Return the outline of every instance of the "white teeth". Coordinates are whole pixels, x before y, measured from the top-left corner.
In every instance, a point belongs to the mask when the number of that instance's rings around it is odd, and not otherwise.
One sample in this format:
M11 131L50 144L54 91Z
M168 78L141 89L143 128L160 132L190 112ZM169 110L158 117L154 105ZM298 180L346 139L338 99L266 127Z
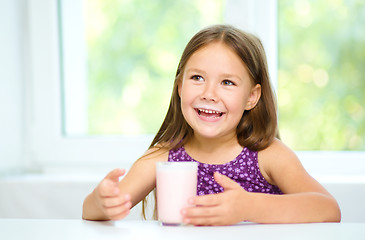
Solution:
M210 114L221 114L221 112L212 110L200 109L199 110L199 111Z

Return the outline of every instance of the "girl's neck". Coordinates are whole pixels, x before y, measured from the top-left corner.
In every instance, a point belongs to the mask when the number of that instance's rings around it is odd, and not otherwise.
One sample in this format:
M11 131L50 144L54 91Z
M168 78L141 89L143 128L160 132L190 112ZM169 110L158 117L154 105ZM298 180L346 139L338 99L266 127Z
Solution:
M202 138L195 136L194 135L190 141L189 141L187 145L191 145L195 146L201 150L204 151L212 152L216 149L227 149L228 146L230 146L238 144L237 136L210 139L212 138Z
M229 138L225 138L211 139L201 138L194 136L189 142L184 145L185 149L190 156L196 160L204 163L215 164L223 164L233 160L242 150L242 146L239 145L236 135Z

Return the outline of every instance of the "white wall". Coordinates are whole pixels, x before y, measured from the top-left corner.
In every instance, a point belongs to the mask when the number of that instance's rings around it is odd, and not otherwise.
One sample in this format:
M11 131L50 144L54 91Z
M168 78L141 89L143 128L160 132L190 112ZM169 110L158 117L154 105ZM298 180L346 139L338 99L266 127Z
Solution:
M49 175L29 174L21 176L11 176L0 178L0 218L25 218L48 219L80 219L82 215L82 206L84 198L95 188L103 176L89 175L67 175ZM142 219L141 210L141 204L137 204L132 210L127 219L139 220ZM148 216L152 216L153 206L149 206Z
M23 46L22 41L24 32L23 25L23 0L0 0L0 78L0 174L3 172L15 172L22 163L23 147L23 91L24 63Z
M84 199L94 188L98 183L102 176L50 176L29 175L20 177L9 177L0 179L0 218L32 218L55 219L80 219L82 215L82 204ZM365 216L363 207L365 196L365 183L364 179L361 181L348 179L341 182L334 181L330 179L319 179L323 185L337 200L340 206L342 213L342 222L365 222ZM132 211L127 219L141 219L141 206L139 203ZM152 207L150 206L148 216L152 216Z

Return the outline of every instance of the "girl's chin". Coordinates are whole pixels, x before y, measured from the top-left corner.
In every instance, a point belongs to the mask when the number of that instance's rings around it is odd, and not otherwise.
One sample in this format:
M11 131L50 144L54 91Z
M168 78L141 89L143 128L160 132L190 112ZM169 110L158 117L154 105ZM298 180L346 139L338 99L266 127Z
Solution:
M201 129L198 131L194 130L194 135L198 136L199 138L203 138L209 140L211 140L215 139L220 138L226 135L221 132L216 131L216 129Z

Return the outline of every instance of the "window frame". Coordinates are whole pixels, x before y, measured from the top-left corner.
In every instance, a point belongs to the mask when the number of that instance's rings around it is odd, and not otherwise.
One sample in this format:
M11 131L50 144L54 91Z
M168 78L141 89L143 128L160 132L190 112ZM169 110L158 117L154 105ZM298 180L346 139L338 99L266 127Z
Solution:
M27 81L25 85L25 127L26 131L25 146L25 169L45 171L84 171L106 169L117 167L127 168L146 151L153 137L152 135L130 136L65 137L63 133L62 110L63 106L61 78L58 23L58 0L36 0L27 2L27 56L26 60L27 66ZM244 1L232 0L227 0L227 11L231 11L226 16L225 22L257 34L261 39L267 52L270 73L275 90L277 85L277 26L276 1L262 1L248 0ZM323 151L296 151L299 157L304 165L317 174L348 174L365 175L365 151L350 152L342 151L327 152ZM344 159L349 162L344 171L342 166ZM243 8L247 14L242 14ZM327 166L334 166L335 170Z
M28 129L26 149L26 168L36 170L49 170L63 168L94 168L118 166L123 167L128 167L131 161L137 159L147 148L151 140L152 136L139 136L97 137L65 137L63 133L62 112L63 107L61 77L57 9L58 5L56 0L39 0L37 1L29 1L27 6L28 30L28 65L29 71L26 89L27 94L26 99L27 119L25 123L27 129Z

